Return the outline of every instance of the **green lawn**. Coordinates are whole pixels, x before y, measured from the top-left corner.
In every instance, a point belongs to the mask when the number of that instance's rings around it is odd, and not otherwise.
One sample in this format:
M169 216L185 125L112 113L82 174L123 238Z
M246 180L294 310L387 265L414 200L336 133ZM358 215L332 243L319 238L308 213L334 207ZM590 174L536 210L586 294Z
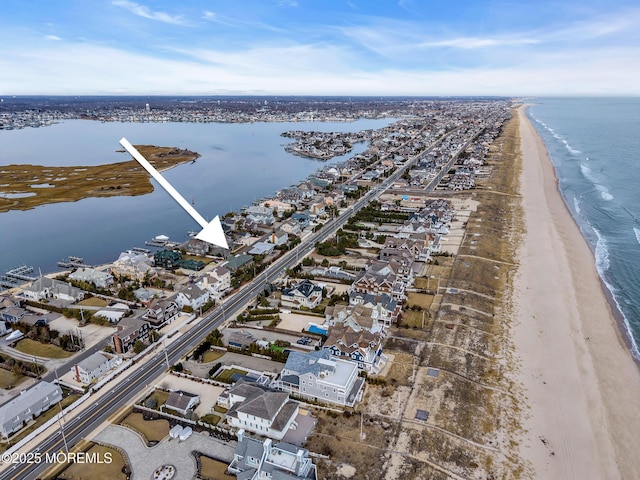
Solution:
M23 339L16 344L16 350L29 355L33 355L46 358L57 359L61 359L69 357L73 355L73 353L65 351L59 347L51 344L45 344L29 339Z
M246 375L247 371L242 370L233 368L232 369L228 369L223 371L213 379L221 382L230 383L231 381L231 376L236 373L237 373L241 375Z
M27 377L21 374L14 373L10 371L4 369L0 369L0 388L5 389L9 389L14 387L26 379Z
M221 418L220 416L213 414L208 414L200 418L200 420L209 424L213 425L217 425Z
M208 363L213 362L217 360L222 357L225 353L226 352L215 350L210 350L204 353L202 362L204 363Z
M136 430L143 434L148 442L155 441L159 441L166 437L169 433L169 422L163 419L157 420L145 421L141 413L132 413L121 422L122 425L128 425L132 427Z
M109 302L103 299L95 297L92 297L81 301L77 303L77 305L84 306L105 307L107 306Z

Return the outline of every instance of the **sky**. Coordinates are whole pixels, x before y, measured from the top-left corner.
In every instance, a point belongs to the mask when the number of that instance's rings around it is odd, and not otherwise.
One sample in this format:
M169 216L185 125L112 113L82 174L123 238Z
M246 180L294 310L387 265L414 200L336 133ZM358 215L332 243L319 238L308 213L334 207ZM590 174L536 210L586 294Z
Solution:
M554 95L640 95L640 4L635 0L527 1L449 0L137 0L2 0L0 11L0 95L414 95L418 96L463 95L535 96Z

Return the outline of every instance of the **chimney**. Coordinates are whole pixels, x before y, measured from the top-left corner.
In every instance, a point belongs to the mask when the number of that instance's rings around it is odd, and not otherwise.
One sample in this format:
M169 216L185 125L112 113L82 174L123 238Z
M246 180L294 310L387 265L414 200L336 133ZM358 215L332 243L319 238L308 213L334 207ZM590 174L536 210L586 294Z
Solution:
M75 364L74 367L75 367L76 379L77 382L80 382L80 378L78 364Z
M237 437L238 443L241 443L243 441L244 437L244 433L245 433L244 429L240 429L237 433Z
M272 440L268 438L264 441L263 447L264 451L264 456L265 460L268 455L272 444Z

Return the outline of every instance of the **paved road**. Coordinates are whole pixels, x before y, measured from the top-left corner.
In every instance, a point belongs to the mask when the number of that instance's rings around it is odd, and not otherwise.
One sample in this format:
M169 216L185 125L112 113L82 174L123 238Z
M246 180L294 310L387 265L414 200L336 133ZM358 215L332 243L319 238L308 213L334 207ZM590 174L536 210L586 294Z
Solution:
M395 181L422 156L441 142L446 135L443 135L424 152L418 155L399 168L378 186L374 187L338 217L327 222L321 230L312 234L301 243L271 265L256 278L199 322L186 334L178 338L166 347L170 364L176 363L180 358L198 345L214 328L218 328L226 319L228 315L234 314L259 293L263 291L265 284L277 278L287 269L293 266L314 248L316 243L323 241L332 235L347 222L352 215L376 198ZM161 351L146 362L146 368L139 372L135 378L131 375L121 377L121 382L99 400L93 403L80 414L69 420L64 428L64 439L58 431L40 442L35 449L42 454L64 451L65 441L69 449L89 434L122 406L129 402L166 370L164 352ZM50 465L40 464L18 464L0 473L0 479L36 479ZM447 165L447 170L455 161L456 155Z

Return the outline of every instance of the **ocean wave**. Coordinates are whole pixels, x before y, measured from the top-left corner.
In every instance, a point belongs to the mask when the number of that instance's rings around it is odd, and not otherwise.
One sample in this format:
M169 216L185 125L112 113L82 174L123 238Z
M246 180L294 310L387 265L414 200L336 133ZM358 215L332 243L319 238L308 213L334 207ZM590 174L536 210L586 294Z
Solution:
M581 214L581 210L579 202L577 197L574 196L574 207L577 214L579 215Z
M582 163L580 165L580 169L583 176L588 180L595 184L596 180L592 173L592 170L586 165Z
M638 243L640 243L640 228L638 228L634 227L633 229Z
M602 185L598 184L594 185L599 192L600 192L601 196L602 199L606 201L610 201L614 198L612 194L609 192L608 188Z
M609 252L606 243L604 239L598 230L592 227L592 228L596 235L597 239L596 243L595 250L596 267L601 277L603 277L605 272L609 269L610 264L609 259Z
M578 150L573 148L566 140L558 136L557 138L561 140L569 152L574 155L578 155L582 152Z

